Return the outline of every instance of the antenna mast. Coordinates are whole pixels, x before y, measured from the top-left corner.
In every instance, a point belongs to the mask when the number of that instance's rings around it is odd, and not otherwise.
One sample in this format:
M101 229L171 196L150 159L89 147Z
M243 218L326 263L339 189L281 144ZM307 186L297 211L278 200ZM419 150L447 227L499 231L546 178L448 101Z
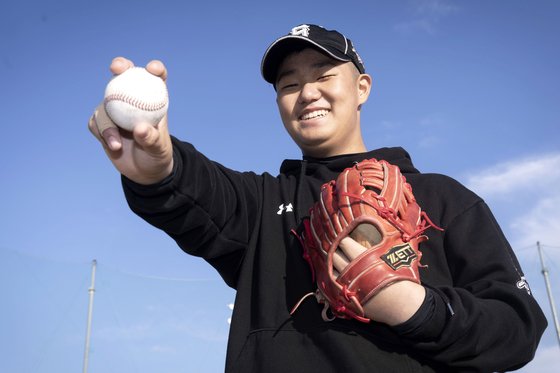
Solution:
M89 355L90 344L91 328L92 318L93 304L95 289L95 277L97 261L93 259L92 264L91 286L88 290L89 294L89 301L87 321L86 337L84 354L83 369L83 373L87 373L88 369Z
M556 308L551 289L548 270L545 266L541 248L539 240L537 242L537 247L541 263L542 271L544 278L546 286L548 296L551 308L554 323L556 331L557 339L560 347L560 325L558 319Z

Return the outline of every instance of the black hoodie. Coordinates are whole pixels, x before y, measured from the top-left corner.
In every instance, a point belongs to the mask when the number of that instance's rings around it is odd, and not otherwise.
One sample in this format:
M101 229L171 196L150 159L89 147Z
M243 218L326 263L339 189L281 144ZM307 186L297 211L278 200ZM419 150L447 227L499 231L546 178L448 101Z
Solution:
M451 178L436 174L421 174L413 166L408 153L401 148L385 148L369 152L322 159L285 160L278 176L233 171L207 159L189 144L174 139L174 172L158 185L141 186L123 177L124 191L131 209L145 220L169 234L186 253L202 257L216 268L226 283L237 291L230 333L226 363L226 372L453 372L487 372L517 369L531 360L546 325L546 319L530 292L515 256L488 207L480 198ZM354 162L370 158L383 159L399 167L409 183L420 206L443 232L431 229L426 232L430 240L421 244L422 257L421 280L431 295L412 320L402 327L393 328L374 322L367 324L352 320L323 321L321 317L322 306L309 297L291 317L289 311L306 294L315 290L308 264L303 258L299 241L290 231L298 228L315 200L322 184L333 179Z

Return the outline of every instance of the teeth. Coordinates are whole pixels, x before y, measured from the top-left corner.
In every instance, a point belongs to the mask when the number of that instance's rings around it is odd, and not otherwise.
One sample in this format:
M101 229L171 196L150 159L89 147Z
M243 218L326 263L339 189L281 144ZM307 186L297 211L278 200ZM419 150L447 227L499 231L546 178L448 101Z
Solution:
M318 110L308 113L307 113L301 116L301 119L303 120L314 119L312 118L322 117L327 115L329 111L327 110Z

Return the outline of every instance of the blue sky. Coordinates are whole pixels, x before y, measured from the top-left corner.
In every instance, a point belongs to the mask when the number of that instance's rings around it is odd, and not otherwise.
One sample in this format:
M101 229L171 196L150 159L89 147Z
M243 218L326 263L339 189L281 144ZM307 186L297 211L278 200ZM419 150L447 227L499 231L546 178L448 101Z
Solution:
M556 1L480 0L319 1L208 1L193 3L176 1L22 1L5 4L0 15L0 100L3 117L0 173L2 180L0 231L0 372L74 372L82 367L91 261L98 261L89 372L217 372L223 370L231 302L235 295L203 261L183 254L171 239L131 214L123 197L119 178L86 127L87 120L100 100L109 77L108 65L113 57L123 54L142 66L155 57L164 61L169 69L170 129L173 134L192 143L211 158L235 169L276 173L283 158L299 158L298 149L285 134L276 109L273 90L259 77L260 57L270 42L300 23L314 23L343 31L355 44L373 78L373 92L363 111L364 136L368 147L405 146L419 170L449 174L480 194L489 203L518 256L534 293L551 321L535 358L522 372L553 372L560 368L560 355L535 243L541 241L557 305L560 300L560 219L557 213L560 202L560 53L556 42L560 31L560 3Z

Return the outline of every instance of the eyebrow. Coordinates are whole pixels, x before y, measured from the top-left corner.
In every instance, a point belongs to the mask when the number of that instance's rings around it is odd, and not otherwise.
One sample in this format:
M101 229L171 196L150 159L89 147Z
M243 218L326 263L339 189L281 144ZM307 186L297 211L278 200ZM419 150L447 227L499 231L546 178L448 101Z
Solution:
M326 60L315 63L311 66L314 69L320 69L329 66L334 67L339 65L330 59ZM296 70L295 68L283 71L277 75L276 82L278 82L283 78L287 76L295 74Z

